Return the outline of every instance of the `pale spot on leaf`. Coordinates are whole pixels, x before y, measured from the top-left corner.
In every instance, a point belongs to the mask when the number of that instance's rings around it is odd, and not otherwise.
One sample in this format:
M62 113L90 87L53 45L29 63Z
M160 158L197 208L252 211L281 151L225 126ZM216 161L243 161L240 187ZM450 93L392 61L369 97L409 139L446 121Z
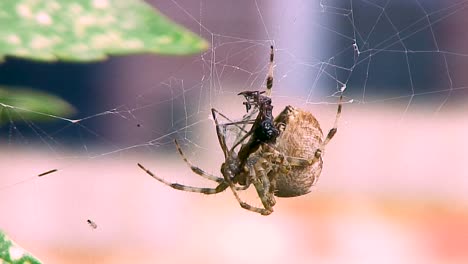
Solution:
M73 45L71 49L72 49L72 51L79 53L81 53L89 50L89 47L86 45L81 43L79 44Z
M94 8L101 9L106 8L110 5L109 4L108 0L93 0L92 4Z
M69 7L72 14L76 15L80 14L83 10L83 7L80 5L76 3L74 3L70 4L70 7Z
M23 17L30 18L32 17L32 13L28 5L21 4L16 7L16 9L17 13L21 16Z
M95 17L88 15L84 16L82 16L78 18L77 22L75 24L75 31L78 36L81 36L85 34L88 27L96 23L96 21Z
M60 10L61 6L60 4L55 1L50 1L48 2L47 3L47 9L51 11L55 11Z
M87 16L83 16L79 17L78 21L76 22L79 24L83 26L88 26L94 24L96 20L95 17L88 15Z
M21 39L17 36L19 35L11 34L7 36L6 37L6 41L11 44L19 44L21 43Z
M136 23L135 25L134 21L128 20L127 21L123 21L121 24L122 28L125 29L129 30L132 29L136 28Z
M106 26L110 25L116 22L116 18L115 17L111 15L108 15L103 17L98 21L100 22L99 25Z
M52 20L50 16L47 13L43 12L39 12L36 16L36 20L39 24L46 25L50 25L52 24Z
M160 36L156 38L155 41L159 44L168 44L172 42L172 38L171 38L168 36Z
M142 0L75 0L71 1L57 0L0 0L0 25L8 25L1 30L0 39L0 60L7 54L44 61L60 59L65 59L75 61L86 61L104 58L108 55L151 52L151 53L188 54L200 50L198 47L207 45L205 41L173 23Z
M40 49L49 48L57 42L56 40L42 36L38 35L39 36L35 36L31 41L30 46L34 49Z
M103 48L111 46L115 46L121 43L122 39L118 33L114 32L108 32L110 33L99 35L93 36L91 40L91 43L94 48Z
M25 56L30 54L30 51L27 49L23 48L19 48L15 50L15 54L21 56Z
M134 49L141 48L145 45L144 44L142 41L135 39L129 39L131 40L127 40L124 42L124 46L127 48L131 48Z
M11 246L9 249L9 254L11 259L14 261L18 260L24 256L25 252L23 249L15 246Z

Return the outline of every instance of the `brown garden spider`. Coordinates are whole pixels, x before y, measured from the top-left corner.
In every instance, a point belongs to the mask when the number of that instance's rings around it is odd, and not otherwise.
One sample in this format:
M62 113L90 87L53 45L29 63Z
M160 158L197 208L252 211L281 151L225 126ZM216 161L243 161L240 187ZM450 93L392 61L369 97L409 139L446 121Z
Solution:
M244 96L246 100L245 104L248 113L253 108L249 115L241 121L234 122L213 108L212 113L216 126L217 136L226 161L221 166L222 178L207 173L190 162L186 157L177 141L175 142L178 152L194 173L219 184L214 188L200 188L169 182L159 177L139 163L139 167L152 177L166 185L178 190L208 194L220 193L229 187L242 208L265 215L270 215L276 202L274 196L281 197L293 197L307 194L316 182L322 170L322 157L325 147L335 134L342 107L342 89L333 127L324 138L318 122L311 113L288 106L275 118L273 118L271 100L269 96L273 85L273 72L274 50L271 45L268 75L266 81L266 92L246 91L239 94ZM247 189L253 183L264 208L255 207L241 200L237 192ZM225 135L228 126L235 126L243 133L230 149L227 145ZM230 122L221 124L218 121L218 114ZM249 131L244 128L248 125L252 125ZM258 112L257 116L254 120L250 118Z

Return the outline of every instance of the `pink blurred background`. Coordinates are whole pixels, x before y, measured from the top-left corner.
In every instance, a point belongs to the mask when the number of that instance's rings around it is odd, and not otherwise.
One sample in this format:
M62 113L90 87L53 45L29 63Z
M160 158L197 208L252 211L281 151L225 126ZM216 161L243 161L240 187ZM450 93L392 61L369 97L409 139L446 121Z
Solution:
M258 262L285 263L465 263L468 259L468 218L467 141L464 137L468 131L468 126L462 121L467 112L449 112L428 118L424 112L407 116L404 120L390 109L346 106L338 134L327 149L323 173L313 192L305 196L279 200L272 215L265 217L241 209L230 192L209 196L176 191L162 185L147 175L135 165L140 162L165 179L207 187L208 182L193 174L181 159L158 155L135 155L114 156L91 159L76 156L76 161L62 161L45 157L40 150L12 149L0 155L3 164L22 164L3 167L2 187L18 181L18 175L33 175L51 168L59 168L59 172L0 190L2 212L1 225L16 241L48 263L181 263L189 261L196 263L253 263ZM190 158L209 172L217 172L222 159L214 140L207 148L215 151L216 157L210 162L203 156ZM258 206L258 199L250 193L242 197ZM94 230L86 222L90 218L99 226Z

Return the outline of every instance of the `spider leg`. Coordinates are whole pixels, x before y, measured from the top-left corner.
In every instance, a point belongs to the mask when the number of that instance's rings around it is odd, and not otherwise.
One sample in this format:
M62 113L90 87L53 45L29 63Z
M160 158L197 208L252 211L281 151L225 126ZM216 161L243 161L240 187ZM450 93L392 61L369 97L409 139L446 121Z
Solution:
M309 159L302 158L296 157L285 156L274 147L269 144L263 144L262 146L268 152L266 153L271 153L268 159L275 167L279 172L284 173L288 173L289 169L293 167L305 167L312 166L318 162L322 160L322 150L318 149L316 150L313 158ZM270 179L270 185L271 185L270 189L274 192L276 188L276 179ZM318 179L319 178L314 179L314 184ZM272 168L268 169L271 170Z
M235 125L238 126L238 124L242 124L241 130L246 133L241 137L241 133L238 133L236 137L235 143L233 145L230 150L232 151L243 142L251 135L253 134L253 131L252 130L248 131L248 132L244 129L246 125L250 124L254 124L255 120L247 120L243 121L240 121L231 123L227 123L222 125L223 127L224 128L231 125Z
M329 130L327 135L322 143L320 148L315 151L314 157L310 160L296 157L284 157L286 160L288 165L291 166L302 167L312 165L320 160L323 154L323 150L325 147L335 135L337 131L337 127L341 114L342 108L343 92L341 93L338 104L337 113L335 119L333 128ZM276 156L277 155L282 155L275 148L269 145L266 145L270 151L274 152Z
M217 135L219 142L225 156L226 158L228 154L227 144L226 146L225 133L227 125L228 126L229 126L233 125L237 127L243 132L245 133L244 136L243 135L241 139L236 140L236 142L232 148L231 147L231 151L234 149L241 143L249 136L252 134L252 131L247 132L245 129L245 125L250 124L254 124L252 123L256 120L249 120L251 119L234 122L236 121L232 121L216 109L212 108L212 114L215 122ZM217 115L221 115L223 118L227 119L231 123L221 124L218 122ZM239 126L239 125L243 125L244 126Z
M192 171L198 175L202 176L202 177L216 182L220 184L221 183L225 182L224 178L218 177L207 173L203 170L198 167L193 165L186 157L176 139L174 141L177 149L182 158L188 165ZM235 189L238 190L246 190L249 186L250 183L246 184L248 185L242 186L236 186ZM142 166L139 165L141 169ZM155 177L151 175L150 173L151 177Z
M254 170L256 175L260 175L262 177L255 177L254 185L265 209L269 211L273 212L272 208L276 202L274 198L274 185L276 185L276 180L272 185L272 182L268 176L267 170L271 170L271 166L267 165L270 163L265 159L260 160L254 166ZM268 169L264 168L265 165Z
M273 155L277 156L280 155L275 165L278 169L277 170L282 173L288 173L289 169L293 167L297 167L301 168L313 166L320 166L322 159L322 153L321 149L317 149L312 159L307 159L296 157L287 157L281 156L283 155L274 149L275 153ZM271 179L271 182L273 193L276 188L276 179ZM313 178L313 185L318 181L319 177L318 176Z
M233 151L237 146L241 145L242 141L243 143L245 139L246 140L248 137L252 135L254 131L252 130L251 130L247 133L241 138L232 146L231 151Z
M213 108L211 109L213 118L215 123L218 140L221 148L224 154L225 158L227 158L229 153L228 154L228 149L227 147L223 129L222 131L221 128L223 126L221 126L218 121L217 116L216 114L220 112Z
M270 47L270 53L268 71L266 81L266 88L265 95L269 97L271 96L271 91L273 86L273 82L274 78L273 79L274 67L274 48L272 44ZM249 113L245 114L243 119L250 119L258 113L258 109L256 108ZM242 126L245 127L245 126L246 125Z
M270 53L269 66L268 73L266 81L266 89L267 87L266 94L267 96L271 96L271 92L273 85L273 77L274 59L274 48L272 44L270 47Z
M262 176L262 182L258 181L257 177L251 177L256 188L261 194L260 195L265 208L254 207L242 201L236 191L236 189L229 175L225 175L223 174L225 182L227 182L236 199L239 203L242 208L265 215L270 215L273 211L271 206L266 197L265 190L270 190L269 182L268 177L264 170L259 171ZM221 130L220 124L219 124L216 116L217 110L212 109L212 114L215 121L217 135L219 142L224 154L226 159L230 156L229 154L234 152L234 149L242 143L246 139L253 134L252 129L243 135L244 136L237 141L232 148L228 151L225 138L225 131ZM273 83L274 54L274 50L273 46L270 46L270 57L268 73L266 83L267 90L265 95L270 96ZM240 129L245 131L245 127L246 123L245 118L243 122L244 126ZM247 115L247 119L251 119L250 118L254 112L253 110L250 115L251 116ZM251 168L251 174L253 171ZM245 185L248 186L249 184Z
M342 108L343 91L342 91L339 99L336 117L335 118L334 125L332 129L330 129L327 135L322 144L322 149L326 146L336 133L337 131L337 127L339 119L340 119Z
M270 97L271 96L271 92L273 85L274 55L274 47L270 45L270 56L268 70L266 82L266 88L267 88L265 92L266 96ZM253 116L256 116L258 112L258 108L254 108L251 112L244 115L243 120L251 120ZM245 131L245 126L248 124L247 123L243 123L243 127L242 125L241 130ZM236 142L241 142L244 140L239 140ZM240 145L239 144L239 143L235 145L236 146ZM245 139L246 137L242 138ZM247 135L250 136L250 135L251 134Z
M246 203L241 200L237 192L237 189L230 177L223 174L224 182L220 184L217 188L223 184L227 184L227 185L223 190L229 187L233 193L236 199L242 208L263 214L267 215L272 212L260 211L263 209L253 207ZM230 155L229 151L226 144L225 135L223 130L221 130L221 126L218 121L216 114L220 112L213 108L212 107L212 112L213 118L215 122L217 136L225 157L227 160ZM252 131L248 131L244 136L231 150L231 151L241 142L249 135L252 134ZM245 190L247 188L249 184L246 184Z
M238 195L237 192L233 191L233 193L236 199L239 203L242 208L247 210L251 211L264 215L268 215L272 213L273 211L273 209L268 210L268 209L256 207L252 206L247 203L242 201ZM254 184L255 186L255 181Z
M243 125L254 124L255 120L244 120L235 122L237 121L221 124L225 127L233 125L236 126L242 130L242 132L247 133L249 132L244 129L244 128L239 126L239 125Z
M268 177L269 183L270 181L270 187L268 191L269 195L269 199L270 199L269 203L271 206L272 208L276 203L276 202L274 194L276 190L277 187L276 174L270 174L270 172L274 169L275 165L268 162L268 159L266 163L263 163L266 165L265 172Z
M225 131L226 125L220 124L218 121L217 114L220 114L220 112L213 108L211 109L213 118L216 126L216 131L219 143L222 150L224 154L225 158L227 158L229 154L229 150L228 150L225 138ZM246 121L239 121L241 122L236 122L228 124L230 125L244 124L244 122ZM250 135L251 133L247 132L246 135ZM243 139L244 139L248 136L244 136ZM240 143L238 143L234 145L236 146ZM243 127L241 129L245 131Z
M242 127L239 125L245 125L247 121L248 122L254 122L254 120L247 120L237 121L233 121L229 118L223 114L219 111L213 108L212 107L212 112L216 112L214 113L221 116L224 118L230 122L231 123L220 124L226 126L233 125L243 131L241 132L247 133L244 126Z
M250 177L248 178L252 179L252 183L253 183L260 197L265 208L261 208L253 206L247 203L242 201L238 195L232 188L232 182L229 181L230 186L231 184L231 189L236 199L242 208L250 211L258 213L264 215L268 215L272 213L273 212L272 205L267 198L264 191L265 190L264 185L264 183L258 180L255 176L255 171L253 167L254 166L250 166ZM249 181L246 186L250 186L250 181ZM265 173L264 177L268 180L268 179Z
M183 152L177 140L174 140L174 142L178 151L182 158L187 164L193 172L209 180L215 181L215 182L219 183L224 182L224 179L220 177L215 176L207 173L203 170L198 167L193 165L187 158Z
M242 201L237 192L237 190L243 190L247 189L250 184L250 180L245 186L245 188L240 187L240 188L235 186L230 177L223 174L225 181L225 183L227 183L231 190L234 196L242 208L246 209L247 210L259 213L263 215L268 215L272 213L272 210L267 210L263 208L259 208L252 206L247 203Z
M165 180L157 176L149 170L147 169L142 165L138 163L137 165L149 175L160 182L174 189L184 191L200 193L206 194L208 194L206 195L219 193L225 190L229 185L224 181L219 184L216 188L203 188L188 186L176 183L172 183Z
M314 158L310 159L308 159L296 157L285 156L272 145L270 144L263 144L261 147L267 151L263 153L265 154L263 155L270 156L269 158L273 163L282 165L282 167L287 166L302 167L310 165L316 162L321 156L321 152L318 148L315 153Z

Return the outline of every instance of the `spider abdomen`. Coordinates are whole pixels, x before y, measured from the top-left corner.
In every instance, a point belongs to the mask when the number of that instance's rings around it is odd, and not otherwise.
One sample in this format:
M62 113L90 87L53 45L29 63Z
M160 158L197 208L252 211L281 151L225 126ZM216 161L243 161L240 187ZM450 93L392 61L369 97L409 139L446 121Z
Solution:
M303 159L305 161L310 161L314 159L317 149L321 147L323 135L318 122L312 114L308 112L288 106L283 111L274 122L284 124L284 129L277 139L275 146L276 150L287 158ZM282 197L293 197L303 195L309 192L311 188L315 183L320 175L322 168L323 159L319 156L315 162L311 163L304 162L304 165L296 166L288 166L286 174L281 169L272 171L271 173L276 173L276 185L275 196Z

